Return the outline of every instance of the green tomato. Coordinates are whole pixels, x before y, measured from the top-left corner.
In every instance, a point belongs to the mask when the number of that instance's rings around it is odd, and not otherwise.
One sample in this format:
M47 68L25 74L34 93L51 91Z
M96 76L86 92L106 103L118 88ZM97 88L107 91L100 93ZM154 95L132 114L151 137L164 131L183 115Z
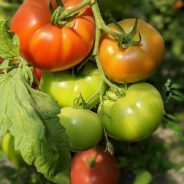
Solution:
M61 113L59 114L60 122L66 129L66 132L71 142L71 151L80 151L87 150L92 147L93 147L101 140L103 132L102 124L100 119L98 115L95 113L89 110L83 109L79 109L72 107L66 107L61 109Z
M97 94L98 93L103 93L105 90L105 84L104 84L102 76L98 70L93 64L89 63L81 70L80 76L72 76L72 75L69 71L57 72L54 73L44 72L43 73L40 84L40 88L46 93L50 94L58 103L61 107L73 107L74 105L74 100L80 96L81 94L85 101L86 101ZM97 96L96 101L93 103L99 102L99 96Z
M133 183L134 184L148 184L152 183L153 178L152 174L148 171L146 170L145 170L138 172L136 175L136 177Z
M1 142L1 148L3 152L8 158L8 159L18 167L21 167L26 165L20 153L20 152L15 150L14 141L14 137L9 133L7 133L2 137Z
M147 83L138 83L130 86L128 89L125 97L121 97L117 100L113 101L114 100L106 100L101 103L98 110L98 114L99 114L106 130L109 135L114 138L121 141L138 141L143 139L147 137L153 133L158 127L161 122L163 116L164 108L162 99L159 93L156 88L151 85Z

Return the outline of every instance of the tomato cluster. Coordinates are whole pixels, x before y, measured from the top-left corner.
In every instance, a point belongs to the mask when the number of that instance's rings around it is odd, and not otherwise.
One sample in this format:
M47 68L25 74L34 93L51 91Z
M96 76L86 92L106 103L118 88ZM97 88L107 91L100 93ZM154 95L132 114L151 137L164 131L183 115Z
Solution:
M135 34L132 39L135 44L131 44L126 47L121 47L119 43L109 32L112 32L117 34L121 34L119 27L127 34L131 32L135 27L135 19L128 19L121 21L118 25L112 24L108 25L109 33L104 31L100 39L98 54L100 63L97 62L98 68L89 60L76 72L75 66L84 61L92 51L95 40L95 32L97 28L95 22L91 7L86 5L76 13L74 17L67 18L65 22L61 21L53 22L53 15L49 8L49 0L26 0L20 7L13 18L10 30L18 34L20 40L21 54L35 67L34 72L40 82L40 90L51 95L58 103L61 108L61 113L59 114L60 122L65 128L71 144L71 151L82 151L90 149L99 143L103 136L103 132L113 138L122 141L139 141L151 135L158 127L162 119L164 108L161 96L155 87L143 81L149 77L154 73L164 57L164 42L162 36L150 25L142 20L138 20ZM94 148L88 151L76 154L72 162L72 168L71 173L72 179L71 184L114 184L118 183L119 171L114 165L116 162L114 158L106 153L100 148L98 151ZM83 0L63 0L64 9L68 10L73 8L80 4ZM55 12L58 8L57 2L53 1L52 6ZM121 83L127 84L127 88L119 87ZM87 178L78 175L79 169ZM95 166L88 165L91 160L95 162ZM123 89L125 94L118 93ZM107 175L108 171L113 175ZM99 69L100 65L102 70Z
M132 38L134 42L139 40L138 44L132 44L125 48L120 46L111 34L104 32L101 37L99 48L99 57L105 76L114 82L121 83L128 83L140 82L136 84L129 85L125 96L119 96L114 99L115 93L113 88L108 89L104 81L104 75L96 66L88 61L77 74L73 73L74 69L70 69L84 60L92 50L93 44L95 41L95 19L90 6L86 5L79 10L80 14L68 19L68 22L63 25L58 21L53 22L53 15L50 10L48 0L26 0L20 7L13 18L11 26L11 31L17 33L19 37L22 55L35 67L34 72L40 82L40 89L49 94L57 101L61 108L61 113L59 116L62 124L65 128L71 141L71 151L80 151L88 149L96 145L102 139L103 127L107 134L115 139L123 141L138 141L143 139L152 134L159 125L161 121L164 109L162 99L158 91L151 85L140 81L144 80L154 73L164 56L164 42L162 36L150 25L142 20L138 20L136 31ZM135 19L126 19L118 23L127 35L135 28ZM63 9L68 10L74 8L82 2L82 0L63 0ZM113 23L107 26L115 33L120 34L120 30L117 25ZM52 8L56 12L58 5L55 1L52 1ZM99 104L98 112L89 110ZM88 105L92 101L92 106ZM102 99L104 94L105 100ZM40 70L43 70L42 74Z

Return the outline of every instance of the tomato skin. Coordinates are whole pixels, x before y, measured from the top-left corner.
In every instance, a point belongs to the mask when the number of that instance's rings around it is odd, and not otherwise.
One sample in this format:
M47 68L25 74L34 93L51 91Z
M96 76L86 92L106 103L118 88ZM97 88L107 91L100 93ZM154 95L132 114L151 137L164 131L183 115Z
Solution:
M41 70L37 68L33 68L34 73L38 80L40 81L42 75L42 71Z
M2 137L1 142L1 148L4 153L12 163L14 163L17 167L21 167L26 165L26 164L22 158L22 157L20 153L20 152L15 150L14 142L14 138L13 137L10 133L7 133Z
M21 51L22 55L35 67L49 71L60 71L68 69L80 63L87 57L91 50L93 46L95 34L95 24L91 9L89 6L84 7L85 12L80 16L73 19L68 22L72 27L70 28L65 26L61 27L54 25L50 23L51 17L49 6L49 0L43 0L35 1L26 0L20 7L16 13L12 21L11 27L11 31L17 33L19 37L20 41ZM83 0L64 0L63 2L65 7L69 8L74 7L79 4Z
M98 113L104 123L104 126L108 134L115 139L122 141L130 141L128 142L139 141L147 137L150 135L157 129L161 122L163 116L164 110L163 102L161 97L158 91L151 84L145 83L138 83L132 85L128 88L126 96L120 98L116 101L106 100L99 105Z
M117 163L116 158L108 153L103 150L105 149L101 148L98 148L98 150L95 148L90 149L90 150L79 153L76 154L73 159L71 165L71 184L118 184L120 176L120 172L119 168L116 167ZM97 151L97 155L95 161L96 161L96 165L94 167L90 168L89 164L89 160L93 159L94 156L96 152Z
M71 143L71 151L83 151L95 146L101 139L102 138L103 130L101 121L98 115L90 110L73 108L74 107L66 107L61 109L61 113L59 114L60 122L66 129L66 132L70 139Z
M159 32L158 32L150 25L142 20L138 20L138 24L137 31L141 36L141 40L140 45L136 46L131 46L126 49L119 48L117 43L108 34L104 34L102 38L99 50L99 54L101 63L104 70L107 76L112 80L118 82L134 83L145 79L154 73L156 69L161 62L164 56L165 50L164 41L162 37ZM118 23L123 27L126 32L130 32L135 22L135 19L126 19ZM117 28L112 23L108 26L113 30L117 32ZM138 33L133 40L138 40Z
M77 76L73 77L72 75L69 71L57 72L53 73L47 72L43 72L42 77L40 83L40 87L44 92L49 94L57 101L61 108L62 107L70 107L74 106L74 100L80 96L80 93L84 99L85 100L87 100L98 92L100 92L104 93L105 89L105 85L102 76L98 70L93 64L89 63L88 63L80 73L80 76ZM99 101L99 97L97 97L96 101Z

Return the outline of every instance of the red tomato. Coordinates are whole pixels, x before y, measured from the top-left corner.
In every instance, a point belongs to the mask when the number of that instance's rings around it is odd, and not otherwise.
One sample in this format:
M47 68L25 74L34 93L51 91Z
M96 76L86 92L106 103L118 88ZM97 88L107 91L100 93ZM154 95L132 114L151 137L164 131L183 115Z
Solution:
M42 75L42 71L40 69L36 68L32 69L34 70L34 73L38 80L40 81Z
M40 80L42 75L42 71L41 70L37 68L33 68L33 73L34 71L35 76L38 80L39 82ZM38 89L38 84L34 81L32 85L32 88L37 89Z
M145 79L154 73L157 68L161 62L164 56L165 50L164 41L160 33L147 23L141 20L138 20L137 33L134 38L134 40L139 40L138 33L140 33L141 37L141 41L139 45L135 46L131 46L126 49L119 48L117 43L112 37L107 34L103 34L102 40L101 41L99 53L102 66L107 76L112 80L118 82L134 83ZM135 19L125 19L119 23L128 34L132 29L135 23ZM118 32L117 28L113 23L108 26L114 31Z
M105 152L103 148L93 148L89 150L79 153L76 154L73 159L71 165L71 184L118 184L120 176L120 171L116 166L117 162L115 158L111 155L109 153ZM92 165L90 165L91 161L94 161Z
M51 23L51 14L49 8L49 0L26 0L20 7L16 13L12 21L11 27L11 31L17 33L19 37L20 41L22 55L34 66L44 70L53 71L58 71L67 69L72 67L78 64L84 60L88 55L92 49L95 35L95 24L94 20L90 6L85 7L80 11L84 11L84 13L78 17L74 18L69 21L71 28L64 26L60 27L55 25ZM63 0L64 5L66 9L74 7L82 2L82 0Z
M174 10L180 9L180 8L184 7L184 2L181 0L177 1L172 5L174 6L172 6Z

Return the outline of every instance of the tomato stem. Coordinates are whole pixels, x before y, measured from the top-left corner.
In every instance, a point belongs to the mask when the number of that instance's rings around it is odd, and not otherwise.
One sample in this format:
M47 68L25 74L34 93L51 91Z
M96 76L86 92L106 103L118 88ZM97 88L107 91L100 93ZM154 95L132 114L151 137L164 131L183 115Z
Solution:
M115 32L110 29L105 23L101 15L99 7L97 2L93 4L92 7L93 13L95 18L96 24L97 22L97 27L101 30L105 31L106 32L112 36L114 37L112 38L119 39L123 36L122 35Z
M76 12L79 10L88 5L90 5L90 6L96 2L96 0L83 0L80 4L70 9L65 10L63 6L58 6L58 7L54 12L51 19L51 22L57 25L62 26L69 26L68 21L74 18L75 17L77 17L84 13L85 10L80 12Z
M104 133L106 144L106 151L112 155L114 154L114 150L113 146L109 140L108 137L104 124L105 123L101 120L102 121L102 125ZM103 97L101 95L100 99L101 98L102 105L101 108L102 106L102 111L104 111L103 101Z
M15 3L1 2L0 0L0 8L5 9L17 9L19 6L19 4Z

